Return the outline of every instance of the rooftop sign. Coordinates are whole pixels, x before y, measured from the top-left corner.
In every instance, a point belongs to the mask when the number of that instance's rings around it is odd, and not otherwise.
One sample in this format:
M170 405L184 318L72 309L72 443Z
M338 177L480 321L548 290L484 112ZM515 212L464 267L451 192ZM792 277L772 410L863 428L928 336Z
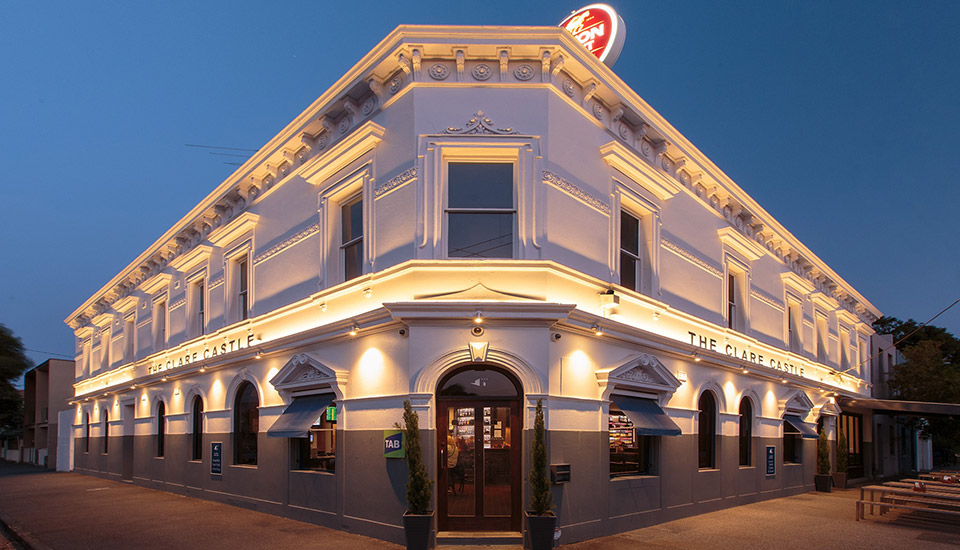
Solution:
M567 30L582 44L603 63L611 68L621 52L625 38L625 25L623 20L612 7L605 4L591 4L573 12L564 19L559 25Z

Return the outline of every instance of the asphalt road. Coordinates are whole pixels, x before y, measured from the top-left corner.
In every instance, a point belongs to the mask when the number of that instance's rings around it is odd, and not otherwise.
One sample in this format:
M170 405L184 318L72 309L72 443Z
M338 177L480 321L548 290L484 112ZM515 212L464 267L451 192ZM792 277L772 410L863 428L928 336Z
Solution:
M402 548L382 541L240 508L78 474L50 472L33 467L0 461L0 519L18 533L34 550L99 550L106 548L226 550L268 548L275 550L315 548L338 550ZM854 503L860 491L852 489L830 493L809 493L731 508L594 540L562 546L563 550L697 550L792 550L835 549L852 550L955 550L960 547L960 522L933 521L915 514L894 512L857 522L854 517ZM510 547L456 547L460 549L506 549ZM0 550L8 549L0 536Z

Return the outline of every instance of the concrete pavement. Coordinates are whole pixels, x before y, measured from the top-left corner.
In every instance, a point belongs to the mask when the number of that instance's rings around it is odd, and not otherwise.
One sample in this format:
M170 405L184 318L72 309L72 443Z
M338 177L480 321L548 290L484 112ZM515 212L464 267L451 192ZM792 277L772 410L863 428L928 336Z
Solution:
M264 548L280 550L312 548L344 550L365 549L397 549L401 547L370 538L240 508L78 474L51 472L34 467L0 461L0 519L35 550L54 549L59 550L117 548L226 550ZM810 493L737 507L585 542L562 546L564 550L690 549L731 550L811 550L815 549L874 550L956 550L960 545L960 526L928 521L914 514L893 513L856 522L853 505L860 491L854 489L829 493ZM460 550L481 549L505 550L510 547L456 547Z

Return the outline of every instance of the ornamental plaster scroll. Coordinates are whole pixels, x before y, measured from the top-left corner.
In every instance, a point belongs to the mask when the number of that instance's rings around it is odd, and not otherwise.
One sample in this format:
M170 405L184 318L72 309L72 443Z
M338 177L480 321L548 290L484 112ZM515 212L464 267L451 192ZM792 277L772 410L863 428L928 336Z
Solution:
M475 115L468 120L466 125L463 128L449 127L441 132L445 134L460 135L476 135L480 134L495 135L517 135L519 132L510 128L497 128L491 120L485 116L482 110L478 110Z
M320 229L319 223L315 223L298 232L290 237L268 249L254 258L254 266L258 265L291 247L301 242L308 237L314 234L319 233Z
M572 197L606 215L611 215L612 209L610 205L598 198L593 196L565 179L549 171L543 171L542 176L543 181L553 185L566 193Z
M656 356L644 353L640 353L620 362L618 366L597 370L596 375L603 399L609 399L610 395L616 388L657 394L660 398L661 406L669 397L682 384Z
M768 294L762 290L756 287L751 287L750 292L750 296L767 305L781 312L784 311L785 307L782 301Z
M416 179L418 175L418 167L414 167L407 170L379 186L374 189L374 198L379 198L384 195L397 188Z
M717 277L722 279L723 273L721 269L707 260L697 255L678 244L661 235L660 243L662 247L695 266Z

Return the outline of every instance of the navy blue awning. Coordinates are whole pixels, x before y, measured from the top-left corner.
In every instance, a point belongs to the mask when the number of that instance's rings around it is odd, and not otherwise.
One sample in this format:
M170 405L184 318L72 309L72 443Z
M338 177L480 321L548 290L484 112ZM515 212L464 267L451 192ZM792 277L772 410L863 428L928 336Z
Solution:
M633 424L638 435L669 436L681 436L681 430L660 407L654 400L613 394L610 399L623 411Z
M297 438L308 438L308 431L313 424L318 424L320 417L324 414L327 407L334 399L335 395L331 393L324 394L296 397L269 429L267 433L268 437Z
M793 415L784 415L784 422L795 429L795 431L800 433L802 438L813 439L818 439L818 434L816 429L805 423L803 421L800 417Z

